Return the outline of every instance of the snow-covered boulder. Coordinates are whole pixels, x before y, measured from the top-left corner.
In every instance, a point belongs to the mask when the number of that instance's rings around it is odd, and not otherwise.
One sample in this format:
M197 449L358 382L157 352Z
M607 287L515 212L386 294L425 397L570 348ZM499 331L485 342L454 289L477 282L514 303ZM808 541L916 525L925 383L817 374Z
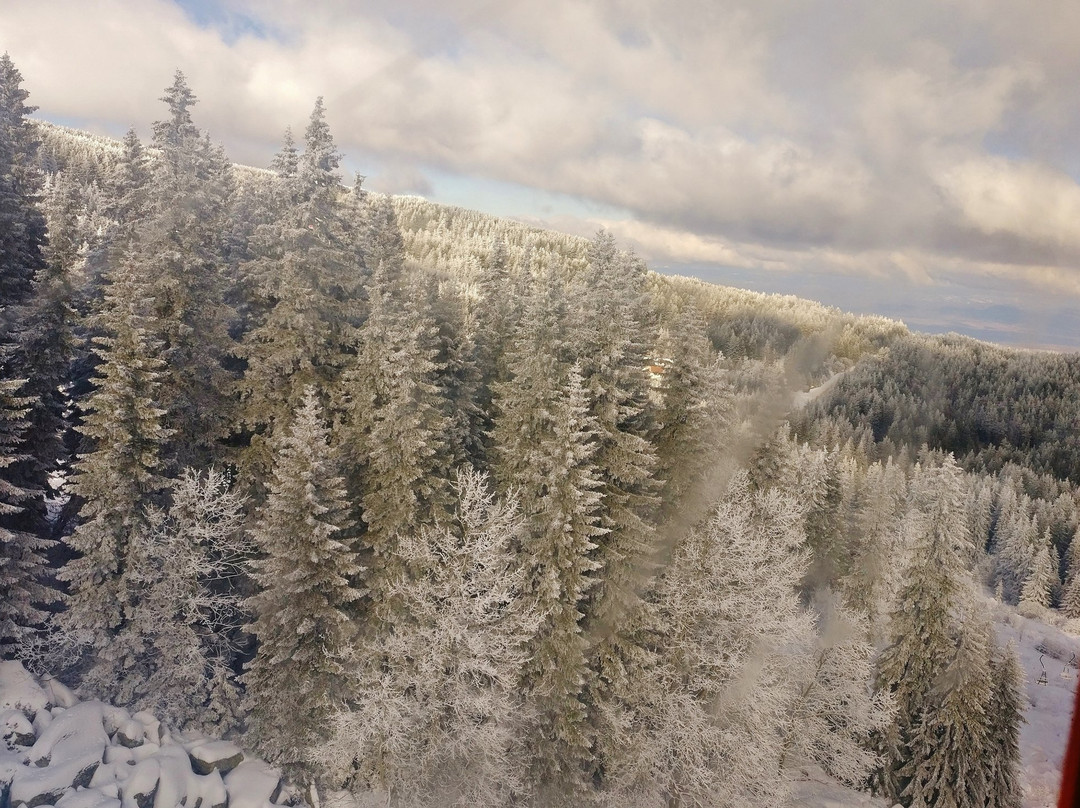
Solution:
M162 741L163 728L159 720L149 712L145 711L139 711L132 716L133 719L141 724L143 728L143 735L145 739L150 742L160 744Z
M50 705L48 694L25 669L21 663L16 661L2 661L0 665L0 710L17 709L26 714L28 718L33 719L37 713Z
M100 757L95 761L91 755L58 760L45 767L26 766L20 767L13 777L9 797L11 808L36 808L43 805L55 805L68 791L89 786L92 778L100 763Z
M229 742L219 740L202 743L189 749L191 767L194 772L201 775L207 775L216 770L225 775L242 762L244 758L243 752L235 745Z
M196 777L193 787L189 786L187 805L193 808L225 808L229 803L229 795L221 775L218 771L214 771L207 775Z
M89 701L80 703L54 716L51 722L40 735L28 753L29 760L36 765L64 763L73 759L92 759L99 764L109 740L103 729L102 718L102 707L100 702Z
M177 808L264 808L278 799L291 805L303 802L284 785L279 770L246 755L238 745L194 732L174 732L149 712L131 712L96 701L79 701L70 690L54 679L38 682L16 663L5 663L0 680L0 696L11 703L0 712L0 808Z
M229 794L229 808L264 808L265 804L274 802L281 792L282 784L280 771L259 760L249 760L241 763L226 776L224 781Z
M152 808L161 778L161 767L158 761L152 757L136 764L130 775L123 783L119 784L119 794L123 808Z
M0 743L10 751L14 751L16 747L32 747L36 740L36 736L32 725L23 712L15 709L0 710Z
M83 790L77 791L73 790L66 793L56 804L56 808L121 808L121 801L116 797L108 795L97 790Z
M114 742L126 748L133 748L142 745L145 741L146 730L143 724L133 718L130 718L117 729L113 735Z

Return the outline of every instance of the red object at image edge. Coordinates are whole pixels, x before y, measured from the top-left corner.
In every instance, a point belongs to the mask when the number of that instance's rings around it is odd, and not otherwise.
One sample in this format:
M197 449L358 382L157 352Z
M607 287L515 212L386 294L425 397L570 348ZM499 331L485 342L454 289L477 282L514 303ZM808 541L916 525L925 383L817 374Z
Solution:
M1069 739L1062 771L1062 780L1058 808L1080 808L1080 791L1077 786L1080 779L1080 679L1078 679L1077 690L1077 696L1075 700Z

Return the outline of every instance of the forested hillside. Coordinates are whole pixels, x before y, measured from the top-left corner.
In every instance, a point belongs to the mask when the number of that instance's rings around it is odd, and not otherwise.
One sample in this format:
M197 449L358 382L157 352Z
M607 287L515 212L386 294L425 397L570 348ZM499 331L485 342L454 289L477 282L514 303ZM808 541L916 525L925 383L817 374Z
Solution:
M909 806L1019 806L1020 673L1014 650L998 642L982 605L984 586L1042 620L1080 619L1080 507L1072 443L1052 444L1068 420L1075 358L1020 354L912 336L901 323L655 274L604 231L587 241L409 197L393 198L346 186L321 98L297 139L289 131L268 170L236 167L195 121L196 95L177 72L146 146L131 132L119 143L31 120L21 76L6 55L0 62L0 600L0 652L131 711L148 710L175 729L235 737L300 783L347 789L394 806L778 806L809 769ZM841 371L846 375L803 414L794 410L794 394Z

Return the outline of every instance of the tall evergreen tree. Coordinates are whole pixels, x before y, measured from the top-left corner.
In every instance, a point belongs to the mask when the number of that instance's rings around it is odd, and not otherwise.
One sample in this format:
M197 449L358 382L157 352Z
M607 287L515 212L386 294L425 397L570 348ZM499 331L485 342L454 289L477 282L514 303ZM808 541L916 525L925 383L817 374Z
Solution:
M1035 552L1031 562L1030 569L1021 588L1019 604L1037 608L1047 608L1050 604L1051 594L1058 581L1058 565L1052 557L1048 535L1044 532L1039 538L1038 548Z
M436 325L423 306L424 296L417 293L410 278L401 275L400 258L392 263L383 258L374 272L369 294L369 314L359 332L359 346L354 366L343 377L347 424L342 431L345 450L349 453L366 531L363 542L372 555L370 586L378 619L393 619L398 609L384 598L384 583L395 578L400 557L396 546L403 536L417 536L421 527L448 513L452 500L450 481L454 451L450 443L451 423L446 413L445 388L440 385Z
M42 251L47 241L44 218L35 206L41 191L41 179L35 160L37 145L33 127L27 117L37 109L25 103L30 94L22 86L22 75L5 52L0 58L0 299L3 303L5 315L0 322L0 338L10 340L19 307L29 302L35 275L46 266Z
M23 500L19 510L0 516L0 528L44 536L47 531L43 494L61 453L60 434L63 428L61 395L57 391L68 348L62 327L52 344L49 326L65 324L64 301L58 299L44 250L47 244L46 223L38 204L42 198L43 182L37 163L38 140L28 116L37 108L25 103L30 95L22 86L22 76L6 52L0 59L0 381L21 380L20 395L27 397L26 423L17 460L11 460L4 475L19 487L36 493ZM42 352L43 347L57 349L57 353ZM60 323L53 322L59 310Z
M25 531L9 526L11 517L19 515L36 492L21 487L8 477L8 470L22 459L23 436L27 427L26 414L30 400L17 394L21 385L15 380L0 380L0 588L5 594L0 600L0 660L15 655L19 642L44 621L45 613L40 607L55 600L55 594L43 585L46 575L45 553L52 543Z
M600 527L604 530L593 558L603 572L591 589L584 608L586 628L590 639L591 678L586 696L596 733L613 736L618 730L609 724L607 705L619 700L628 681L624 671L635 664L641 638L633 637L628 616L635 612L639 594L648 580L654 547L655 517L659 501L655 451L650 441L654 423L645 364L654 329L644 285L644 266L634 258L618 253L612 236L602 231L589 245L587 270L576 280L572 290L574 303L570 341L572 357L579 359L596 426L597 446L593 460L601 483Z
M657 347L659 356L650 358L661 369L658 386L657 428L654 443L658 460L658 473L664 481L663 498L670 512L677 509L685 495L701 490L706 471L716 463L731 403L731 390L707 338L704 319L693 306L688 305L675 314L664 330Z
M141 652L139 639L126 630L138 605L139 587L130 579L130 564L137 537L148 529L148 507L163 505L167 483L162 474L161 449L172 434L163 424L165 412L159 405L161 376L164 363L151 333L150 298L141 279L141 268L131 256L111 273L98 326L101 336L95 338L95 350L100 360L93 391L86 404L87 415L80 429L90 445L75 463L74 493L84 501L79 523L68 543L78 555L65 564L58 577L71 586L66 609L59 617L62 629L87 652L83 684L86 691L125 703L131 701L141 675L134 662Z
M355 329L363 317L362 286L365 280L362 240L355 231L360 223L347 220L341 198L343 191L338 170L341 159L325 119L321 96L317 101L305 133L305 150L298 159L289 135L275 163L277 173L276 194L286 202L273 220L258 228L250 240L254 257L243 269L254 301L248 331L238 351L247 364L241 385L241 426L254 434L243 464L252 480L264 479L270 470L274 425L286 422L299 405L309 384L327 392L334 387L355 339Z
M250 627L259 648L244 677L249 707L249 725L255 745L271 761L292 767L302 763L308 750L329 734L328 717L342 706L346 693L344 664L353 636L351 609L362 593L354 586L361 570L356 553L346 540L350 527L344 488L314 387L308 387L290 428L277 438L277 454L268 498L259 511L253 538L262 555L253 565L253 576L260 590L246 602L254 620Z
M985 713L990 700L988 642L988 628L977 614L960 556L968 547L962 472L949 456L942 465L917 469L914 506L908 517L913 534L910 565L890 625L891 643L879 658L878 685L893 695L897 706L896 719L880 738L883 765L877 776L878 788L906 806L948 806L981 805L986 793L985 773L980 765L987 750Z
M230 417L229 377L222 364L232 348L227 328L233 315L225 306L225 281L222 242L233 180L229 160L192 121L191 109L198 101L179 70L161 100L169 107L167 119L154 123L153 145L160 151L151 166L152 176L148 189L148 205L140 218L135 249L152 281L154 331L166 363L161 376L161 403L166 412L165 422L174 431L167 447L168 460L181 466L204 465L220 454L216 442L227 434Z
M990 671L993 693L986 711L988 746L985 762L987 790L986 808L1018 808L1022 805L1020 736L1024 710L1023 674L1015 647L1011 644L1005 648L995 647L990 660Z

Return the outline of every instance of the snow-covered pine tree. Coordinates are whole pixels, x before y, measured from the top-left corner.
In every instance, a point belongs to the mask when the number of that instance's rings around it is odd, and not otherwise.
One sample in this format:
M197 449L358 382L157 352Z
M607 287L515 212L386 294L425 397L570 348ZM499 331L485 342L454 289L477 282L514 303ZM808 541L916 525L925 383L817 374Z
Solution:
M361 505L366 531L363 542L373 556L369 579L375 620L397 619L402 614L388 598L384 583L396 579L401 556L395 548L403 537L419 535L420 528L447 514L452 504L450 467L455 453L449 443L451 423L446 414L445 389L438 383L437 326L423 305L425 296L417 293L412 280L402 274L401 257L387 252L374 271L369 292L369 314L360 330L356 362L344 375L341 383L347 423L339 432L356 488L351 494Z
M949 455L940 466L916 466L912 507L905 522L910 533L910 562L889 627L890 643L878 661L877 686L893 695L897 708L896 720L876 740L883 762L875 777L876 788L906 806L982 804L986 789L980 762L986 753L985 712L989 704L989 666L987 628L976 612L971 587L960 557L969 550L968 519L964 509L964 474ZM948 745L939 739L951 735Z
M1020 591L1019 606L1036 610L1050 606L1051 592L1058 583L1058 565L1052 557L1048 533L1044 531L1039 535L1037 547L1030 564L1030 570L1024 580Z
M221 454L216 442L226 436L231 420L230 379L222 364L233 348L227 331L233 314L227 309L222 251L229 200L233 189L232 166L224 154L193 122L190 110L198 101L179 70L161 100L168 106L168 118L154 123L153 145L160 151L151 165L152 178L148 188L148 205L141 218L133 249L151 279L153 334L160 343L165 364L161 378L161 404L167 412L165 422L174 433L165 450L169 461L182 466L204 466Z
M122 703L130 703L143 671L137 665L141 652L141 640L127 629L138 602L138 589L129 578L129 566L136 539L148 529L148 507L163 504L168 483L161 475L161 451L171 432L163 425L164 411L159 404L159 388L163 362L150 331L149 296L134 257L128 256L111 273L97 327L102 335L94 340L100 363L80 430L89 444L75 464L74 493L84 501L79 524L67 542L78 555L65 564L58 577L70 585L66 610L58 616L59 624L70 640L85 648L83 687L86 692Z
M568 366L566 343L566 302L561 283L550 271L538 276L511 342L503 348L508 377L494 383L494 422L490 452L500 489L518 496L526 523L526 540L517 548L526 572L526 590L543 617L538 633L531 641L523 688L536 713L537 725L530 729L526 742L532 782L538 805L580 804L586 785L585 776L592 760L591 733L581 695L587 672L586 649L580 626L584 597L594 582L597 565L590 557L603 531L599 526L600 480L592 458L596 451L596 426L578 365Z
M479 371L476 405L481 417L481 430L485 437L485 443L490 449L490 436L494 421L493 401L495 385L507 381L510 371L505 356L511 344L523 302L515 297L516 289L510 273L510 259L504 239L497 236L493 241L490 255L482 262L476 282L477 299L473 304L471 313L475 360Z
M0 58L0 381L20 380L20 396L27 398L24 430L17 460L11 459L4 476L19 488L36 492L34 496L22 500L19 510L0 517L0 527L43 536L47 533L44 502L41 493L47 489L49 474L55 469L61 449L58 435L62 429L62 405L58 404L56 364L65 360L63 331L58 336L59 357L38 352L42 339L47 343L50 335L45 330L53 310L45 295L54 293L49 282L50 268L43 252L47 242L45 219L38 206L44 185L36 160L38 142L35 129L28 116L37 108L26 104L29 94L22 86L23 77L6 52Z
M329 734L329 716L341 707L348 693L345 661L355 634L351 611L362 592L354 585L362 570L347 537L351 529L344 488L315 389L309 385L291 426L276 438L277 450L268 500L259 508L252 538L261 554L251 567L259 591L245 602L253 618L248 631L257 639L258 649L244 676L251 737L258 750L273 762L291 767L304 763L307 752Z
M845 534L851 561L848 571L838 582L848 605L869 617L868 631L874 640L884 637L885 629L901 576L907 565L900 526L905 510L907 483L903 470L890 458L887 462L871 464L862 474L857 475L856 486L861 494L847 501Z
M5 312L4 319L0 321L0 338L10 339L18 307L28 303L32 293L32 283L37 272L46 266L42 251L47 239L44 218L35 205L41 190L41 178L35 162L36 142L33 125L27 117L37 109L25 103L30 94L22 87L22 76L6 52L0 58L0 298Z
M569 341L571 358L580 361L597 433L597 449L593 459L601 482L600 527L604 529L593 558L604 572L590 590L583 610L589 639L592 674L587 692L597 733L615 736L617 729L606 724L604 704L618 700L626 679L623 672L636 653L637 640L628 633L629 619L651 572L659 483L655 476L657 461L650 439L654 424L646 368L647 346L652 344L655 327L649 312L643 265L634 257L618 253L613 236L601 231L588 246L588 269L576 278L570 291L573 305Z
M958 618L959 622L953 630L955 648L949 655L916 722L907 733L907 745L911 758L900 765L900 776L907 782L900 798L908 804L915 806L983 806L988 796L985 761L992 752L988 730L990 719L986 712L992 703L993 693L989 657L992 629L988 621L975 611L979 609L968 592Z
M993 690L991 699L986 711L988 750L984 761L987 790L986 808L1022 808L1022 791L1020 783L1021 761L1020 742L1021 726L1024 722L1024 677L1015 647L1011 642L1005 649L995 645L990 658L990 674Z
M203 474L186 469L172 487L172 501L167 512L155 509L148 517L148 531L138 536L132 562L132 584L140 589L140 601L129 630L140 638L144 647L146 676L137 686L134 707L147 709L176 728L194 727L219 734L240 726L240 691L232 668L239 652L238 633L243 623L239 582L251 549L243 530L243 499L229 489L228 476L214 468Z
M703 492L706 470L716 465L718 453L730 412L732 391L708 339L704 319L692 304L685 304L663 329L656 349L659 355L649 361L660 363L661 373L658 393L660 401L657 411L658 428L654 440L658 461L658 475L664 480L663 499L668 509L676 510L686 494Z
M1068 563L1066 583L1063 592L1061 606L1063 612L1070 618L1075 619L1080 618L1080 529L1073 536L1070 542L1067 553Z
M275 183L274 218L254 231L248 246L254 257L240 269L249 288L248 330L238 351L248 365L239 386L241 401L240 426L254 435L241 463L248 481L262 498L261 481L268 478L275 425L286 423L300 403L306 387L313 384L323 390L332 390L345 363L346 348L355 342L354 330L364 316L361 289L367 277L357 229L363 223L347 220L339 200L343 193L338 169L341 159L325 119L325 108L318 98L305 132L305 151L297 159L290 134L274 163L279 175Z
M521 728L529 723L528 708L519 695L519 683L527 656L526 643L536 632L538 616L524 592L524 574L512 548L524 539L524 522L514 502L495 500L484 476L466 468L457 479L458 507L453 523L426 526L417 534L403 534L393 550L400 555L393 578L384 583L387 596L399 601L410 619L381 626L355 649L349 668L353 685L348 708L336 714L331 741L309 758L317 765L326 765L333 777L357 790L367 788L384 791L388 804L405 808L452 805L497 808L528 797L525 759L519 747Z
M11 518L18 515L36 492L23 488L7 477L8 470L22 459L23 436L27 425L26 414L30 401L19 394L20 385L17 380L0 379L0 587L5 595L0 600L0 659L8 659L15 655L20 642L45 621L46 614L40 607L56 600L55 592L43 585L47 574L45 555L52 543L15 527Z

